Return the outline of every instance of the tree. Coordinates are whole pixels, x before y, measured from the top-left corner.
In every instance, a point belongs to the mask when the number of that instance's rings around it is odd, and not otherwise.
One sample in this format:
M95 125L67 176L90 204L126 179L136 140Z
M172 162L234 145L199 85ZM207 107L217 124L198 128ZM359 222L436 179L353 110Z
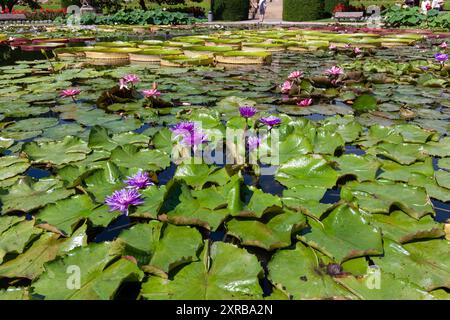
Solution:
M0 0L0 4L2 11L8 10L8 12L12 12L14 6L18 4L19 0ZM33 9L36 9L40 8L40 5L38 0L22 0L22 4L23 3L29 6Z

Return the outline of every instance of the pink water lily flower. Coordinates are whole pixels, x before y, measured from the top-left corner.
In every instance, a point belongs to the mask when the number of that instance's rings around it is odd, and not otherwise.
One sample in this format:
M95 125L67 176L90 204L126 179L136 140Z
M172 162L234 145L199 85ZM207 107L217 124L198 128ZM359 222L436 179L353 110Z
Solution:
M447 49L448 47L448 45L445 41L443 42L438 46L443 49Z
M60 97L65 98L69 97L72 98L73 102L76 103L75 97L81 93L81 90L77 89L65 89L60 92Z
M75 97L75 96L80 94L81 92L81 90L77 89L64 89L66 90L62 90L60 94L61 97Z
M327 48L330 50L336 50L337 48L337 46L335 45L331 45Z
M343 69L337 66L334 66L324 72L326 73L325 74L329 76L333 76L336 77L343 74Z
M126 81L127 80L121 79L119 81L119 89L121 90L125 89L128 90L129 88Z
M140 79L137 75L133 74L129 74L127 75L126 75L122 78L128 83L137 83L141 80Z
M356 55L357 53L357 55L362 53L362 50L360 48L356 47L357 48L353 48L355 49L353 50Z
M161 92L156 89L151 89L147 90L143 90L142 92L145 98L149 98L153 97L155 98L161 96Z
M297 105L303 107L307 107L311 105L312 105L313 101L311 98L307 98L309 99L304 99L298 102L297 101Z
M290 81L286 81L282 84L281 88L281 92L284 94L285 94L289 93L292 88L292 83Z
M298 70L296 71L294 71L289 74L288 79L289 80L294 81L292 80L296 80L302 77L303 76L303 72Z

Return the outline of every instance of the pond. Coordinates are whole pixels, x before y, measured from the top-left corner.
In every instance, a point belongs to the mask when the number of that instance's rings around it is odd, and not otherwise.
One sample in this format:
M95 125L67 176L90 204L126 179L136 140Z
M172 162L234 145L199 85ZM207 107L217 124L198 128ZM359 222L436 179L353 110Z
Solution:
M32 36L9 32L14 38L0 48L0 152L0 299L263 299L441 299L449 297L449 248L444 225L450 217L450 141L448 137L450 106L446 35L405 33L286 29L218 30L202 29L113 36L92 32L80 34L37 33ZM60 280L66 282L71 265L82 270L80 289L57 285ZM372 290L368 284L376 276L382 276L381 290ZM228 139L229 132L236 134L237 143ZM174 158L178 149L183 158Z

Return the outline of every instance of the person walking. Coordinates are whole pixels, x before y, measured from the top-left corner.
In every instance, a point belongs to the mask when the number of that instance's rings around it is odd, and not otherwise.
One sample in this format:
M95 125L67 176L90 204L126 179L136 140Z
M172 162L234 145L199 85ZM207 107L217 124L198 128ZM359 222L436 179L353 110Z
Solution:
M431 5L432 9L438 10L440 11L442 9L444 1L442 0L433 0Z
M259 0L258 6L260 17L260 22L263 22L264 20L266 10L267 6L267 0Z

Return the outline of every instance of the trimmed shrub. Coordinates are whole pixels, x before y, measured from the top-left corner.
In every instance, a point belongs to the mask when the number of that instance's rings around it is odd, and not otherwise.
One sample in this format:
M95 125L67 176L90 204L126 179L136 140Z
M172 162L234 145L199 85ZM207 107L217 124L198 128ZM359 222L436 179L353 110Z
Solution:
M320 19L323 17L324 9L324 0L283 0L283 20L288 21L311 21Z
M239 21L248 19L249 7L249 0L214 0L213 12L215 20L232 21Z

